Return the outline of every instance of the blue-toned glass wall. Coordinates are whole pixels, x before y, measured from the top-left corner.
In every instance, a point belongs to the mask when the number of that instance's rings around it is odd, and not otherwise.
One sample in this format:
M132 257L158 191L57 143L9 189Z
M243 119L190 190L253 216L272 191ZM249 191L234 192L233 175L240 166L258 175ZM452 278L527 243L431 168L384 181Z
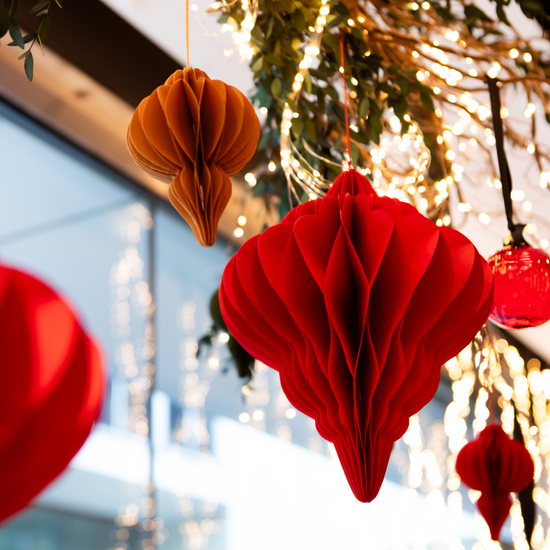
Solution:
M259 364L253 381L244 387L230 367L221 341L197 359L198 339L209 330L208 302L219 281L229 254L222 242L210 249L200 248L185 223L167 206L159 202L153 210L148 194L0 103L0 260L37 274L69 298L105 351L110 377L102 419L67 471L40 497L34 507L0 530L0 550L99 550L143 548L209 550L398 549L471 548L479 528L467 508L457 515L445 505L447 460L447 441L442 422L444 405L436 400L416 418L408 436L396 444L386 483L378 499L368 507L355 502L331 448L316 434L312 421L293 409L282 393L277 373ZM147 439L152 420L154 494L150 492L150 450ZM150 275L155 279L154 331ZM154 380L154 390L149 402L149 389Z
M0 257L5 262L35 274L56 288L74 304L87 328L100 342L107 360L109 379L100 427L79 459L83 463L72 468L44 495L38 510L31 512L3 530L0 535L0 547L12 548L37 547L74 548L72 529L77 521L95 533L93 537L83 536L79 548L98 548L98 539L104 538L101 547L107 548L115 517L122 506L141 505L147 469L144 459L130 467L121 462L120 451L137 442L129 438L129 430L140 433L140 417L131 406L128 388L147 364L145 345L148 297L148 246L144 235L151 225L146 195L114 174L3 105L0 121L0 142L4 152L4 164L0 178ZM72 514L69 522L50 510ZM109 438L122 448L109 447ZM125 474L117 476L116 467Z

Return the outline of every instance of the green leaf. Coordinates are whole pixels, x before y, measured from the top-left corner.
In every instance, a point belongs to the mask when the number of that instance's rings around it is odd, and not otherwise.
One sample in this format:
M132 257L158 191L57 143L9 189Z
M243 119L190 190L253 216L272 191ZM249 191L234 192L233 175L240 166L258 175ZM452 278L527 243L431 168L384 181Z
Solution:
M527 0L525 1L521 1L519 2L521 6L522 9L526 9L533 12L542 12L544 11L542 5L538 2L531 0Z
M33 78L33 57L29 49L28 55L25 57L24 66L25 73L28 79L28 80L32 82Z
M341 2L337 2L335 6L336 11L341 15L346 18L350 18L350 13L346 5Z
M317 144L317 135L316 131L315 124L312 119L306 119L305 122L306 133L313 144Z
M10 19L11 20L14 16L17 10L18 5L18 1L16 0L6 0L4 5L4 9L8 12Z
M393 65L389 66L387 70L388 74L394 74L397 72L401 69L401 65L399 64L391 64Z
M358 147L355 143L351 142L350 147L350 154L352 162L352 164L357 165L358 159L359 159L360 151Z
M223 24L227 23L228 19L229 19L229 15L227 14L223 14L225 15L220 16L217 21L219 24Z
M403 118L406 113L407 113L408 109L408 105L404 96L401 96L398 101L394 101L392 105L395 115L401 119L403 122Z
M312 93L312 85L311 78L308 72L306 72L304 78L304 85L307 93L310 94Z
M510 24L508 20L505 12L502 6L498 5L496 8L496 13L499 20L508 26L510 26Z
M303 12L299 9L297 9L294 14L294 26L299 33L303 32L306 26L306 19Z
M37 29L37 33L38 39L41 44L45 41L50 29L50 20L48 15L44 15L40 20Z
M271 92L273 96L277 98L280 95L281 91L281 82L279 78L274 78L271 84Z
M366 145L367 144L371 141L372 137L372 130L367 118L364 125L365 127L364 131L365 141Z
M10 27L10 24L11 20L10 15L7 9L3 9L0 13L0 38L4 36L8 31Z
M274 17L270 17L268 23L268 27L265 35L266 43L267 41L271 35L273 30L275 19Z
M280 201L278 209L279 211L279 215L281 219L285 217L291 209L291 206L289 202L288 193L286 187L282 190L282 191L280 195Z
M421 101L425 108L434 113L435 109L432 99L430 95L423 92L419 95L421 95Z
M351 33L354 38L358 41L361 42L363 41L363 36L362 38L361 31L356 27L352 27L351 29Z
M36 38L36 33L31 33L23 37L23 43L26 44L30 42ZM18 45L14 42L12 42L7 45L9 46L16 46Z
M335 27L337 27L345 20L341 16L337 16L325 25L325 30L329 30Z
M14 44L18 47L24 50L25 44L23 37L19 28L17 24L13 23L12 23L9 28L9 32Z
M278 2L283 9L282 11L288 12L288 13L292 14L296 11L296 6L294 0L279 0Z
M299 109L295 101L290 98L290 97L286 99L286 100L290 108L295 112L299 112Z
M20 60L27 57L27 56L31 55L31 51L30 49L26 51L18 57L18 60Z
M464 13L467 18L477 19L481 20L485 22L492 22L492 19L487 16L483 11L476 6L471 4L464 7Z
M268 133L264 133L261 137L258 144L257 149L259 150L263 150L268 143L270 139L270 134Z
M370 109L370 100L368 97L364 97L361 101L358 112L361 118L366 117Z
M263 63L263 56L260 56L251 66L251 70L255 73L261 70Z
M425 93L425 94L429 95L433 93L433 90L429 87L424 85L419 82L416 82L415 85L416 89L421 93Z
M356 132L352 129L350 127L350 138L359 143L366 144L370 141L370 139L367 134L367 132Z
M263 181L259 181L256 185L253 190L252 197L257 197L261 195L266 189L266 183Z
M408 80L405 76L401 75L398 80L398 83L401 91L403 95L408 95L410 91L410 85Z
M328 46L334 50L338 50L339 46L339 39L337 35L329 33L325 33L322 38L322 43Z
M291 126L292 131L296 138L297 138L302 134L304 126L303 121L299 118L297 118L292 120L292 128Z
M289 84L293 82L296 72L296 68L295 63L291 62L286 62L281 69L282 75L284 80L286 80Z
M380 118L380 116L376 114L371 113L368 118L372 131L372 137L374 142L378 143L379 140L374 138L379 136L382 131L382 126Z
M383 82L379 84L379 88L384 92L390 97L394 99L398 98L397 97L397 93L395 89L390 85L386 82Z
M341 146L342 140L342 134L341 132L338 136L337 140L334 142L333 147L335 150L339 150Z
M44 8L50 5L50 0L41 0L35 4L29 11L29 13L34 14L40 11Z

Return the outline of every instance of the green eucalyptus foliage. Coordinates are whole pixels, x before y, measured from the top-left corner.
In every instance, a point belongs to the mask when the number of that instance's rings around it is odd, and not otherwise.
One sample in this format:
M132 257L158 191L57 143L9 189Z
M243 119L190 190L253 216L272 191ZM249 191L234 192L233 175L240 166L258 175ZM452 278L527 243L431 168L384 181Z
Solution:
M210 314L213 322L210 331L199 340L197 354L197 358L204 347L208 349L212 346L212 340L223 332L229 334L229 338L227 345L231 356L231 360L237 371L239 377L243 379L247 382L252 378L254 371L254 359L238 342L229 332L222 316L220 307L218 289L211 298L210 305Z
M348 87L357 96L351 101L350 112L358 115L357 131L351 130L352 147L351 154L354 165L363 166L358 145L367 145L372 142L379 143L382 126L381 117L385 109L392 107L402 123L403 132L407 131L409 123L404 117L409 111L409 101L424 102L432 107L431 90L416 80L414 72L401 71L399 66L384 69L381 58L369 54L368 47L359 29L349 27L346 22L351 15L343 2L332 2L332 13L328 17L321 45L322 53L304 80L303 91L294 102L289 97L304 49L322 4L319 0L292 1L288 0L260 0L258 18L252 34L252 44L259 50L250 63L257 91L251 99L256 105L268 109L259 148L268 160L278 160L281 116L286 101L298 116L292 120L291 135L295 145L309 162L328 180L332 180L339 174L336 168L310 156L304 148L304 140L322 156L338 163L342 163L345 140L345 111L340 99L339 89L342 84L339 27L344 29L346 78ZM285 180L280 168L275 174L263 173L255 193L277 194L283 199ZM290 207L289 200L280 200L280 214L284 216ZM239 21L239 8L234 4L231 13L233 18Z
M293 83L321 6L321 0L258 0L258 14L251 41L256 53L249 63L254 76L255 90L251 98L254 104L268 110L258 148L262 157L260 161L265 167L271 159L278 164L281 118L286 101L298 116L292 120L291 135L294 144L304 157L330 182L336 177L335 167L310 156L304 146L305 141L322 157L341 164L345 148L345 111L341 101L342 75L338 72L341 65L339 28L344 31L346 79L348 90L352 90L349 109L357 130L350 130L352 162L359 167L365 166L362 154L370 144L378 144L383 130L383 115L390 107L400 120L403 134L407 131L411 122L415 121L424 132L425 142L432 151L431 179L437 180L444 176L434 150L434 139L426 129L426 121L435 110L433 90L417 80L415 67L391 64L369 51L368 40L357 26L349 26L351 0L332 0L321 44L321 51L304 80L302 91L293 102L290 98ZM462 12L448 0L436 0L429 3L440 17L446 22L461 21L474 39L490 44L501 33L493 20L477 5L459 2ZM285 177L280 166L276 172L265 171L259 175L254 195L264 197L269 208L271 195L279 196L279 212L283 217L291 207L287 198ZM527 17L537 17L544 27L547 20L540 0L516 0ZM244 17L240 1L221 6L220 23L226 23L230 17L239 25ZM418 19L417 29L422 32L421 12L410 10L408 22L394 17L394 28L405 31L413 30L409 17ZM493 0L499 20L508 25L504 8L511 0ZM518 68L528 70L518 58Z
M8 32L12 40L7 46L16 47L25 50L18 59L24 59L24 71L29 81L33 81L34 67L34 62L32 52L33 46L37 43L42 46L48 34L50 27L49 11L54 2L60 9L63 0L40 0L31 8L30 13L36 15L37 21L35 31L24 36L15 20L18 4L18 0L4 0L4 5L0 13L0 38L1 40ZM25 51L26 45L30 43L29 48Z

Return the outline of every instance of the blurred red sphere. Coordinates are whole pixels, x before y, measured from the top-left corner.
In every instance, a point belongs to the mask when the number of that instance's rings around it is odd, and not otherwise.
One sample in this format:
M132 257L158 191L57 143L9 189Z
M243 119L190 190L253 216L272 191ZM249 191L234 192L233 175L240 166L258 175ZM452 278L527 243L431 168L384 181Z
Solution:
M526 244L519 244L502 249L488 259L494 276L495 292L493 305L490 316L491 320L505 328L518 329L538 326L550 320L550 257L545 253Z
M84 330L78 318L65 300L43 282L27 274L0 264L0 374L2 382L2 398L0 402L0 495L0 522L21 510L63 471L85 442L101 409L105 381L102 354L98 346Z

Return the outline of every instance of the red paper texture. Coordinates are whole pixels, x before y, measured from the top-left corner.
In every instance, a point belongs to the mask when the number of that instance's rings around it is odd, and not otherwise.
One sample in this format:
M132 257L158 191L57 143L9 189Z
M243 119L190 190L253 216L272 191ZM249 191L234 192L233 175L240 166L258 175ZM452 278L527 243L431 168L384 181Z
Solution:
M529 453L523 444L519 441L510 439L500 425L488 425L477 438L463 447L458 455L456 463L456 470L463 483L472 489L482 493L476 505L489 526L492 539L498 541L502 527L508 516L512 503L510 492L519 492L526 488L534 477L534 463Z
M203 246L212 246L215 241L218 222L232 194L232 185L229 177L242 169L255 153L260 134L260 124L252 104L239 90L218 80L212 80L200 69L186 69L175 72L149 96L142 101L136 110L128 129L127 140L130 153L140 168L158 180L171 184L169 190L169 198L173 205L190 225L199 243Z
M410 205L375 193L364 176L353 170L340 175L324 198L297 206L278 224L246 242L226 266L220 289L220 306L229 331L254 357L280 372L282 387L292 405L315 420L319 434L334 444L353 493L362 502L371 502L379 492L394 442L406 432L410 418L431 400L438 388L441 365L465 347L487 319L492 301L493 289L491 270L467 237L449 228L439 228Z
M0 348L2 352L2 371L4 392L0 404L0 484L3 497L0 501L0 522L24 507L55 478L62 472L85 441L100 410L103 396L104 377L100 350L83 330L71 309L55 292L38 280L22 272L0 265Z

